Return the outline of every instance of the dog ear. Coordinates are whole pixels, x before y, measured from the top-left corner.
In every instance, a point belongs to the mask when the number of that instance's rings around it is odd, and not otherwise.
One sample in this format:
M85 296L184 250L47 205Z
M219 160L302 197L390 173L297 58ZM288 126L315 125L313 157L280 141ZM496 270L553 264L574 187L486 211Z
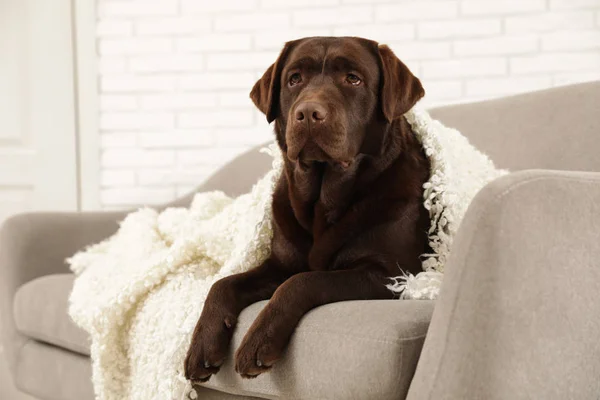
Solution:
M381 67L380 98L381 105L381 109L386 120L390 123L401 116L413 107L416 102L424 96L425 92L419 79L415 77L405 64L396 56L388 46L384 45L378 45Z
M263 75L255 84L250 93L250 97L258 109L265 114L269 123L276 119L279 111L279 98L281 75L282 69L293 42L287 42L276 61L267 69Z

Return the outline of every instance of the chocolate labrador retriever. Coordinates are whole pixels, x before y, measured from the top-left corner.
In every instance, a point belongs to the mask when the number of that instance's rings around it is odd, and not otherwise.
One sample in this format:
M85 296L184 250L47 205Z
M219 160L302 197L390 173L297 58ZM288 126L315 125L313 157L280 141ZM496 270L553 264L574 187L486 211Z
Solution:
M428 214L422 204L422 185L429 177L429 163L403 115L425 94L421 83L388 47L367 39L344 37L316 37L291 41L285 45L279 57L252 89L250 98L274 125L277 142L284 156L284 168L273 195L273 226L272 253L264 264L250 271L224 278L212 286L195 329L185 362L185 376L192 381L203 382L218 371L226 356L239 313L251 303L271 298L249 329L235 355L235 369L242 377L253 378L266 371L281 357L290 338L303 315L317 306L345 300L390 299L395 296L385 285L402 270L417 274L421 269L420 255L427 251Z

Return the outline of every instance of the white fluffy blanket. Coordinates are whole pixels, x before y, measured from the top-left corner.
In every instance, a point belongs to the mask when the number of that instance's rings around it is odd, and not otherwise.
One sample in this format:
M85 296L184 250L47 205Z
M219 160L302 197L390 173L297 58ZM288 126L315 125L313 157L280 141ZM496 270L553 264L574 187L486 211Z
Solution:
M160 212L146 208L130 214L122 222L117 233L103 242L89 247L67 260L77 276L70 299L70 314L75 322L92 335L91 354L93 365L93 380L97 399L173 399L182 397L192 390L183 376L183 361L206 295L211 285L224 276L245 271L258 265L269 255L271 236L271 198L282 164L280 151L273 145L270 150L274 157L273 168L245 195L232 199L220 192L198 193L189 208L173 208ZM424 256L424 272L416 276L400 276L391 281L389 288L401 294L403 298L435 298L438 292L444 265L454 235L471 199L482 186L504 172L495 169L490 160L472 147L460 133L432 120L425 111L411 110L406 116L423 145L432 167L431 178L424 188L424 203L433 220L429 236L433 252Z

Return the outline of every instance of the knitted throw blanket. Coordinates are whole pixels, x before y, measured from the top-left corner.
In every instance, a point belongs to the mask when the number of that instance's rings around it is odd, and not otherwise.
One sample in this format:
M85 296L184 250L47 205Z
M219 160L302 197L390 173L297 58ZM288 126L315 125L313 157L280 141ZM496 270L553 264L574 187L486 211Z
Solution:
M161 212L145 208L129 214L121 223L118 232L111 237L76 254L68 260L73 272L77 275L71 295L69 312L73 320L90 334L93 381L97 400L176 399L188 395L192 390L183 375L183 361L206 296L212 284L223 277L256 267L269 256L271 236L271 201L273 190L282 169L282 162L280 150L272 145L268 151L274 156L273 167L248 193L233 199L220 192L198 193L189 208L171 208ZM429 210L432 222L429 236L432 252L423 256L423 272L415 276L402 276L392 279L389 288L405 298L435 298L438 292L445 262L455 233L470 201L482 186L505 172L497 170L489 159L470 145L458 131L444 127L423 111L411 110L406 116L431 162L431 177L424 187L424 205Z

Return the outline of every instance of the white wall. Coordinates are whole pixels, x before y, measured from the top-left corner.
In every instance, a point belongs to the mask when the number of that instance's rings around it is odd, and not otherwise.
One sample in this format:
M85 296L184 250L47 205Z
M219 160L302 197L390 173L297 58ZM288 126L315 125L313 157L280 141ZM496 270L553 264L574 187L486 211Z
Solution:
M100 56L101 202L105 209L167 201L191 189L222 164L252 145L271 139L271 131L262 115L255 110L247 95L255 81L275 58L284 41L309 35L359 35L389 44L423 81L427 94L424 102L430 105L487 98L581 81L600 79L600 0L181 0L98 0L98 47Z

